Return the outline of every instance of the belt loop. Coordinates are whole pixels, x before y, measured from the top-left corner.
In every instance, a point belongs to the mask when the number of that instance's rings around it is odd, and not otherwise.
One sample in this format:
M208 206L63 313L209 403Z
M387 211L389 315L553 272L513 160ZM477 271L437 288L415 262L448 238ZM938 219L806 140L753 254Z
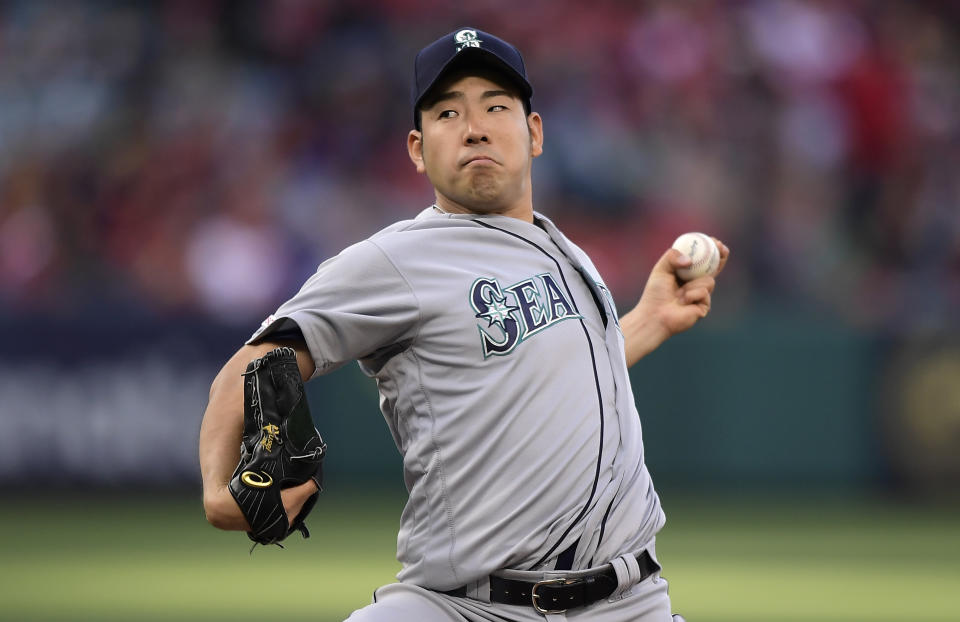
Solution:
M491 603L490 584L489 576L486 576L477 581L468 583L466 587L466 597L489 604Z
M555 567L554 569L558 571L572 570L574 560L575 558L576 550L580 542L580 538L576 538L578 539L571 544L568 548L558 555Z
M632 587L638 583L642 576L635 554L624 554L614 559L610 562L613 567L617 577L618 585L616 589L608 598L608 602L613 602L622 598L630 594Z

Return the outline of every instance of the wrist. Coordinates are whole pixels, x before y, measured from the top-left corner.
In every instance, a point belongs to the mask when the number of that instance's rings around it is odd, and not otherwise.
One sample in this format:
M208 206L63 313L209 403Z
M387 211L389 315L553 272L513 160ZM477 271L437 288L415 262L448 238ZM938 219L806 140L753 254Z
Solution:
M292 522L300 512L303 506L310 497L319 491L317 483L312 479L301 484L281 490L281 499L289 521Z
M624 336L626 358L628 366L632 365L655 349L670 337L671 333L665 324L656 313L645 307L642 302L636 306L621 319L621 326Z

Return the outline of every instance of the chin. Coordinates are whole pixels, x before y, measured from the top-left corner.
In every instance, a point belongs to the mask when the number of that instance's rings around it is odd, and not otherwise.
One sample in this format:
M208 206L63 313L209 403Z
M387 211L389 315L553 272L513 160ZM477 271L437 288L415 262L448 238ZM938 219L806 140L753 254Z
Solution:
M488 176L475 176L472 180L468 191L469 203L478 207L486 211L498 211L497 207L506 203L503 191L502 185L497 183L494 179Z

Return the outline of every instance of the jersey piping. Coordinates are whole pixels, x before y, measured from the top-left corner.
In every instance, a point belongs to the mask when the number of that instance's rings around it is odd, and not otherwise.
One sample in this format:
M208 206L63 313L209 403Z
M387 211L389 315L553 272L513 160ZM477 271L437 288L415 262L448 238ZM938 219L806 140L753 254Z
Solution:
M568 284L561 266L555 257L536 243L520 235L479 220L473 220L478 224L489 229L496 230L514 237L532 246L545 255L555 264L564 286L576 312L581 315L579 322L586 338L590 353L594 378L598 399L600 422L599 444L595 475L589 497L577 517L558 539L537 562L530 567L531 570L537 568L547 560L588 512L593 501L599 481L602 462L604 434L605 436L603 397L600 385L595 353L593 343L572 292Z

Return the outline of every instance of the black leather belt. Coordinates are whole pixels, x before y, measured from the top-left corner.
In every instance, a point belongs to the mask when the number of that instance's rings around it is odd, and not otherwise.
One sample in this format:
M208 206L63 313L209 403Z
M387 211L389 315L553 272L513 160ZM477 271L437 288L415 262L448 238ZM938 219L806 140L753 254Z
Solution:
M596 573L580 577L562 578L555 578L534 582L507 579L493 575L489 577L491 602L514 605L532 605L540 614L557 613L591 604L599 600L607 598L616 590L618 583L616 573L612 565L608 564ZM636 555L641 574L640 581L644 580L661 568L646 551ZM466 597L468 589L464 586L442 593L456 597Z

